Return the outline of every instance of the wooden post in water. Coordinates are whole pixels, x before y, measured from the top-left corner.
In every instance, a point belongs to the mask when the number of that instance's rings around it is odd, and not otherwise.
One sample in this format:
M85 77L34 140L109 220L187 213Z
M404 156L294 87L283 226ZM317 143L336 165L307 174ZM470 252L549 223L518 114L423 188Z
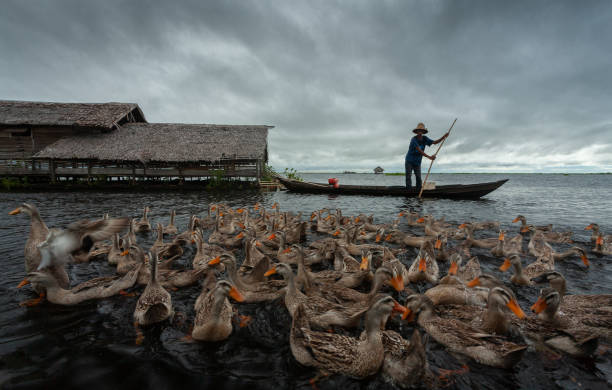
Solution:
M421 198L426 183L432 167L434 160L431 160L430 166L427 173L426 177L422 184L420 192L418 197ZM440 144L440 145L434 155L436 158L438 154L446 139L446 137ZM450 131L451 131L457 119L456 117L455 119L447 132L450 136Z

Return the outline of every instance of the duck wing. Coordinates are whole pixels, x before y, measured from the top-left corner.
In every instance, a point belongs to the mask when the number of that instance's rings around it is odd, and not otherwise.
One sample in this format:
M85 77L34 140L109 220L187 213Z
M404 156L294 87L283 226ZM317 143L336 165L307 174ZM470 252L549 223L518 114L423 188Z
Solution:
M69 252L73 252L79 249L86 251L89 251L95 242L104 240L110 238L113 234L121 232L129 226L129 218L121 218L103 219L91 222L87 220L76 221L67 226L66 232L71 235L78 237L77 246L71 246Z

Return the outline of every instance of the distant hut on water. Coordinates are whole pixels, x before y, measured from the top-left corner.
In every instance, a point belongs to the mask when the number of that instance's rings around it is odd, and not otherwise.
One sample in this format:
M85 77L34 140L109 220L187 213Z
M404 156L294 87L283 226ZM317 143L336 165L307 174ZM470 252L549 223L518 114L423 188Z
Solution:
M385 170L381 167L379 166L375 168L374 171L375 174L382 174L384 171Z

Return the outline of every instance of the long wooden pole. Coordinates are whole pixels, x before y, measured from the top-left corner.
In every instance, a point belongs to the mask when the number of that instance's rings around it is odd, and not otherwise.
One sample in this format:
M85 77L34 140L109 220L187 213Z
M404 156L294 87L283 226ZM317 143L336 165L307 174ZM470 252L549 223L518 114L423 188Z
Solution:
M424 188L429 176L434 160L431 160L430 166L427 173L426 177L422 184L420 192L418 197L421 198ZM440 144L437 150L434 155L434 156L438 157L437 156L444 143L446 139L445 137ZM455 118L455 119L447 132L450 136L450 133L454 125L457 120L457 118Z

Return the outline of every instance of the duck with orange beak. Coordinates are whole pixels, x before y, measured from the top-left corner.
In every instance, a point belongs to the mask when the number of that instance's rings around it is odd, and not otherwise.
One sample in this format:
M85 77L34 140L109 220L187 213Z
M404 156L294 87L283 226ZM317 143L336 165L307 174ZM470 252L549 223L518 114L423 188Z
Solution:
M421 282L424 281L433 284L437 284L439 277L439 267L434 254L434 245L431 241L427 241L422 244L418 254L408 270L408 280L413 283Z
M609 325L612 321L612 312L604 309L612 306L612 294L592 294L582 295L578 294L566 295L566 281L562 274L556 271L548 271L531 280L536 283L549 283L550 289L543 289L538 299L531 309L540 319L565 329L576 329L581 328L587 332L601 337L609 342L612 341L612 329ZM557 297L551 293L551 289L557 292Z
M221 341L227 339L231 334L233 330L232 321L233 310L229 298L231 298L237 302L243 302L244 298L240 291L234 286L226 280L219 280L213 289L207 292L204 288L195 303L195 315L194 324L191 336L194 340L212 342Z
M431 300L426 295L414 294L408 297L405 303L406 311L403 316L408 322L415 321L435 340L446 347L450 352L461 354L470 358L481 364L495 367L510 368L519 363L528 345L514 342L500 334L490 335L493 337L486 337L485 331L481 328L482 322L480 318L486 318L486 311L494 311L504 314L508 311L497 306L501 304L508 308L507 303L512 301L518 316L525 316L507 291L496 291L500 288L494 288L489 293L490 302L496 302L485 308L472 305L448 305L435 306ZM510 318L504 316L495 316L495 320L504 322L505 327ZM502 294L506 297L499 300L494 296ZM482 335L477 337L473 335Z
M454 278L464 284L472 280L482 273L479 260L475 256L469 259L466 264L462 266L463 260L459 253L453 253L450 258L450 265L448 275L440 280L440 284L449 283L450 279Z
M612 242L606 242L602 234L599 234L595 242L595 247L592 251L597 254L602 255L612 255Z
M36 206L25 202L21 206L8 213L10 215L27 214L31 220L29 235L25 245L24 254L25 271L28 273L36 271L41 263L42 257L38 246L47 239L49 230L42 219ZM63 264L51 264L50 266L41 271L41 272L50 274L57 282L61 288L69 288L69 278L67 273ZM39 297L23 302L23 306L33 306L42 302L45 295L45 290L44 286L35 282L30 283L26 277L19 286L30 284Z
M527 322L525 326L525 335L536 342L542 342L546 345L560 351L575 357L585 357L593 355L597 348L601 333L601 329L593 329L585 324L594 323L590 319L585 318L584 314L576 316L565 315L561 316L558 312L561 301L561 295L553 288L545 288L540 290L540 294L536 302L531 307L531 311L536 312L537 317L531 317Z
M364 334L358 338L332 333L315 331L311 329L308 319L308 312L302 303L296 306L290 337L291 350L295 358L302 364L318 368L327 372L336 373L359 379L376 374L382 366L385 354L382 332L388 319L394 311L404 312L405 308L398 304L392 297L384 297L373 304L366 313Z

